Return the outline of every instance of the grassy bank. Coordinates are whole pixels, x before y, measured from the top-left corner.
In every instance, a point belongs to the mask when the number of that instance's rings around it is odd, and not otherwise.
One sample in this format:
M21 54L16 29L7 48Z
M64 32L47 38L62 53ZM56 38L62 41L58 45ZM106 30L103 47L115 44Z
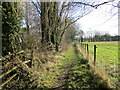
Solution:
M119 55L118 50L119 46L118 48L118 42L83 42L84 44L88 44L89 46L89 54L94 55L94 45L98 46L97 47L97 51L96 55L97 53L96 61L97 59L96 64L96 68L98 68L98 70L103 70L105 74L109 77L111 81L110 81L113 85L115 87L119 87L119 80L118 82L119 75L118 66L120 63L118 59L118 53Z
M69 71L67 77L67 81L66 79L67 86L65 87L70 88L107 88L107 87L104 81L100 78L93 74L93 72L91 71L87 60L83 59L83 56L82 55L78 50L76 45L75 45L71 48L74 50L70 51L74 53L71 55L68 54L71 52L67 52L66 59L68 58L72 63L71 69ZM73 58L69 58L70 57L75 57Z

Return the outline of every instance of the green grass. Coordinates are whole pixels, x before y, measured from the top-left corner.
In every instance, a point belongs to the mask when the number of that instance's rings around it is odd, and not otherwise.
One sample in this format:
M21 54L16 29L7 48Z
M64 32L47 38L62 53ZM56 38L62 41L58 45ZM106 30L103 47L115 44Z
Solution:
M107 63L111 63L118 64L118 46L115 42L115 44L96 44L97 48L97 55L96 59L103 62ZM89 50L90 54L94 55L94 49L93 51L94 44L89 44Z
M87 60L83 59L83 56L82 55L78 50L76 46L74 46L73 48L72 46L72 51L70 52L65 53L66 59L68 58L72 64L70 71L68 73L68 77L67 77L68 79L66 81L67 86L65 87L74 89L77 88L107 88L107 87L102 79L94 75L92 71L91 71Z
M63 53L64 59L62 63L67 64L76 64L78 60L79 57L79 59L82 58L82 54L80 54L81 53L77 51L76 52L80 53L78 54L80 55L76 56L75 52L74 54L75 50L73 46L71 46L69 50L69 51Z
M45 82L46 82L45 86L49 88L53 88L51 87L55 84L58 77L62 77L62 75L61 71L64 71L64 69L68 69L70 71L66 72L68 73L65 80L65 84L66 84L64 88L66 87L67 88L73 88L71 89L80 88L101 88L105 87L105 88L107 87L102 79L94 75L92 71L91 71L87 60L84 60L82 55L78 50L75 44L73 44L68 51L64 52L62 56L63 56L63 57L54 68L55 69L51 69L52 73L48 75L47 73L46 76L43 77L44 81ZM49 75L49 79L48 77Z
M30 89L30 88L34 89L38 89L45 88L43 89L55 88L53 87L57 84L55 83L59 84L58 86L62 84L58 82L63 79L65 80L65 81L61 83L65 84L64 88L70 88L74 89L79 88L100 88L107 87L103 80L95 75L93 73L90 69L88 62L88 61L83 59L83 55L79 52L77 47L76 44L72 44L68 51L65 51L62 55L58 60L54 62L50 62L43 66L46 68L49 68L49 70L45 69L46 70L39 69L35 71L34 69L34 73L32 77L31 74L28 80L26 80L26 85L23 85L25 80L27 76L26 75L22 81L21 85L17 84L19 86L14 88L15 89L19 89L17 88L24 89ZM57 79L61 77L64 77L61 79ZM62 73L65 72L66 74Z
M112 79L113 83L116 83L116 81L118 78L118 66L120 63L119 61L118 63L118 42L82 42L88 44L89 46L89 54L94 55L94 45L98 46L97 47L97 54L96 52L97 56L96 59L98 63L96 63L96 66L100 67L98 68L104 70L105 72L105 74L106 72L111 79ZM118 81L117 82L118 84Z
M31 69L33 73L32 75L25 72L23 73L26 74L22 76L20 80L21 80L19 85L17 79L14 84L14 89L30 89L45 88L43 89L53 88L55 84L56 84L58 80L59 82L58 78L64 76L63 71L66 71L67 75L65 73L65 80L66 88L74 88L72 89L81 88L100 88L107 87L107 86L103 80L95 75L93 73L90 68L89 63L88 65L88 60L83 59L83 55L79 52L76 44L72 44L69 50L65 51L60 58L55 59L55 61L50 61L43 65L42 67L43 67L46 69L40 68Z
M57 77L58 79L61 73L62 70L63 72L64 67L65 67L69 64L70 65L71 64L75 64L77 59L76 58L74 53L74 49L72 45L71 46L69 50L64 52L61 57L63 57L59 60L54 62L51 62L51 65L48 65L53 67L50 68L49 66L49 71L43 71L45 70L36 72L36 76L32 76L34 77L32 78L36 77L34 78L38 80L37 81L35 80L34 86L45 88L52 88L52 87L57 81Z
M100 42L101 43L97 42L98 43L94 42L91 43L87 42L83 42L89 44L89 53L93 55L94 55L94 45L98 46L97 47L97 55L96 59L99 61L101 61L108 64L113 64L111 65L115 64L118 65L116 64L120 64L118 61L118 43L115 42L111 44L112 43L105 42L107 43L103 42L104 43Z

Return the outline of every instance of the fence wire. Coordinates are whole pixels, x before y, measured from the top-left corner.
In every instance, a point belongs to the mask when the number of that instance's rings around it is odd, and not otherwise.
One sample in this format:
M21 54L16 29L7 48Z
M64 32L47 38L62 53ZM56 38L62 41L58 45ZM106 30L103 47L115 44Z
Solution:
M106 45L100 44L101 45L97 44L96 43L97 49L96 48L97 52L95 53L97 54L95 54L94 48L95 49L94 44L86 44L80 43L80 47L84 49L85 51L83 52L87 52L87 53L89 56L89 58L88 58L90 62L95 63L95 65L96 69L104 71L105 75L106 73L107 75L110 79L110 81L113 85L113 86L117 87L118 84L120 84L118 80L119 73L118 72L118 64L119 64L118 60L118 56L120 48L120 47L117 46L119 45L114 45L110 46L112 45L108 45L104 44ZM97 56L96 57L96 58L93 57L95 57L94 54L95 55ZM95 59L96 59L96 61L94 60Z

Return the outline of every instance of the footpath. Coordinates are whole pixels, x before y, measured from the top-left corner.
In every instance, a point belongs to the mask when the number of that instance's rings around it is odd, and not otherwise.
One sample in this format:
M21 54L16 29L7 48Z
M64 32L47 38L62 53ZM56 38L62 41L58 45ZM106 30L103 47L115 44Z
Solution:
M58 77L56 82L55 83L51 88L53 89L60 90L63 88L70 88L74 89L79 88L88 88L92 89L90 88L97 89L103 89L108 90L106 89L110 90L107 87L107 86L103 80L97 76L95 75L94 74L91 70L87 60L83 59L83 57L81 53L79 51L76 44L73 44L69 51L68 51L63 54L64 60L62 60L62 65L61 69L62 69Z

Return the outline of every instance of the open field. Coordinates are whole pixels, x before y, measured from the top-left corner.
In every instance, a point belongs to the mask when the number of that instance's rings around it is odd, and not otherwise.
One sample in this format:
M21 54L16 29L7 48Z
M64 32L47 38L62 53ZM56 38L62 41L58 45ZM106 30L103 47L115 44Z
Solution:
M118 60L118 42L83 42L89 44L89 53L93 55L94 53L94 49L93 48L95 44L97 47L97 60L104 62L108 64L109 63L114 64L118 64L119 63Z
M102 70L107 74L114 84L116 83L118 86L118 76L119 72L118 70L118 66L120 63L119 61L118 63L118 58L119 60L118 56L119 56L118 53L119 55L118 47L119 49L118 42L83 42L84 44L88 44L89 49L88 53L89 51L89 54L94 55L94 45L98 46L97 47L96 58L96 67L100 70Z
M96 44L118 44L120 42L116 41L111 41L109 42L83 42L83 43Z

